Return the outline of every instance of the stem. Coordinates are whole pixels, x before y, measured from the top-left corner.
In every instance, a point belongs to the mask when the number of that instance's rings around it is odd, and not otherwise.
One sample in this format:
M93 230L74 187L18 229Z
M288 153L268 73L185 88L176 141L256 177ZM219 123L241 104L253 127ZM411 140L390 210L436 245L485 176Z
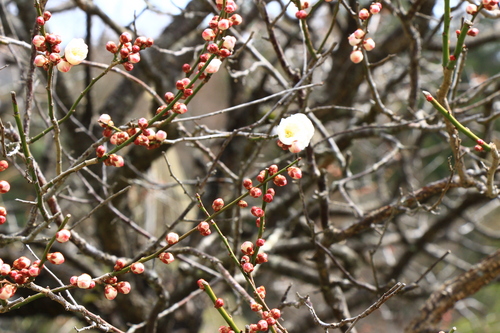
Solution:
M463 133L473 140L487 151L491 151L491 147L481 139L477 136L469 129L461 124L457 119L452 116L450 112L443 107L430 93L426 91L422 91L427 101L429 101L434 107L437 110L456 127L459 131Z
M39 268L43 268L43 264L47 261L47 256L52 246L56 239L56 235L57 233L56 231L48 243L40 260ZM59 227L57 231L61 231L60 230L64 228L68 221L71 216L72 215L68 214L63 221Z
M14 116L17 125L23 151L25 158L25 162L28 168L29 174L34 185L37 196L37 205L45 221L49 221L49 217L47 212L43 204L42 193L35 170L33 157L32 157L27 143L25 134L21 120L20 116L15 92L11 90L11 96L13 108Z
M236 332L242 332L237 326L234 322L232 318L226 311L223 307L222 307L217 308L217 309L228 325ZM202 285L203 283L205 293L207 294L214 303L214 305L217 300L217 298L215 294L209 284L204 280L201 281Z
M75 101L71 107L68 112L64 117L57 121L58 125L62 123L68 119L76 110L77 106L83 98L89 91L91 87L105 75L114 67L120 63L118 62L112 62L100 75L93 79L87 87L83 90L79 96ZM34 143L44 136L49 132L54 129L54 125L47 128L41 132L41 133L30 139L30 143Z
M447 67L450 60L449 52L449 30L451 18L450 13L450 0L445 0L444 3L444 23L442 37L442 65L443 67Z

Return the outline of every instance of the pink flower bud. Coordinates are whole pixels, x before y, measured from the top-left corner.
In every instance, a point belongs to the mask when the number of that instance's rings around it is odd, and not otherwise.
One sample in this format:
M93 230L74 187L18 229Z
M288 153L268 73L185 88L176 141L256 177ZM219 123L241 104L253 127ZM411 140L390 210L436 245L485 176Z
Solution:
M261 311L263 307L262 306L262 305L254 301L251 301L250 306L252 311L256 312Z
M138 63L140 60L140 54L138 53L133 53L128 56L128 62L132 63L133 64Z
M244 241L246 242L243 242L240 248L243 253L250 256L253 255L254 252L253 243L249 241Z
M351 52L350 56L350 60L354 63L356 64L361 62L363 59L363 55L362 51L358 50L354 50L356 51Z
M202 234L208 232L206 231L210 230L210 224L208 222L204 221L203 221L198 224L197 228Z
M5 171L8 167L9 165L7 161L5 160L0 160L0 172Z
M243 271L248 274L252 272L253 272L254 268L253 264L252 264L248 262L246 264L245 262L242 266Z
M118 52L118 46L112 41L108 41L105 46L106 50L111 53L116 54L114 53Z
M55 64L58 64L61 60L61 56L57 53L51 53L49 56L49 61Z
M17 258L13 263L13 268L19 270L29 267L31 264L31 260L24 256Z
M273 201L274 197L272 194L266 193L263 198L264 201L268 203L271 203Z
M265 253L263 252L258 254L256 260L256 264L262 264L266 262L268 262L268 255Z
M64 263L65 259L61 252L55 252L53 253L48 253L47 256L47 260L51 263L57 265Z
M7 275L11 272L11 266L9 264L3 263L4 264L0 265L0 275L6 276Z
M370 14L368 10L364 8L360 10L358 15L361 20L365 20L369 18Z
M141 274L143 273L145 269L144 264L140 262L135 262L137 263L134 263L130 266L131 270L134 274Z
M382 8L382 4L378 2L370 5L370 13L374 15L379 13L380 12Z
M132 71L134 67L134 65L133 64L129 62L126 62L122 64L125 70L128 71Z
M138 126L142 129L144 129L148 127L148 123L147 119L143 118L139 118L141 119L138 119Z
M47 11L46 10L43 14L43 17L45 21L51 20L50 19L52 15L51 12Z
M252 180L248 178L247 178L243 180L243 185L248 191L251 187L252 189Z
M304 10L301 10L297 11L295 15L297 19L302 20L302 19L306 19L307 17L307 12Z
M237 5L232 1L228 1L230 0L226 1L226 7L224 9L225 12L229 14L230 14L236 11L237 7Z
M363 41L363 46L365 50L370 51L374 49L375 47L375 43L373 39L372 38L368 38Z
M168 252L163 252L159 254L158 257L163 263L168 265L169 264L175 260L174 256L172 253Z
M258 247L262 247L265 243L265 239L259 238L258 240L257 238L256 244Z
M9 192L10 188L10 186L9 182L5 181L6 180L1 180L0 183L0 193L5 193Z
M179 240L179 235L177 233L171 232L172 233L168 233L166 237L166 241L171 245L176 244Z
M228 19L232 22L233 26L235 26L241 24L243 20L241 16L238 14L234 14Z
M350 34L352 35L349 35L348 39L349 43L351 46L355 46L359 44L361 41L361 39L356 38L354 34Z
M126 261L123 259L117 259L114 266L114 271L118 271L122 269L126 266Z
M117 291L122 294L128 294L131 290L131 286L129 282L125 281L120 281L122 282L118 282L116 286Z
M155 139L160 142L165 140L167 137L167 133L165 131L161 130L159 130L155 135Z
M293 179L301 179L302 177L302 172L300 168L296 167L291 167L287 169L288 175Z
M257 293L260 298L265 299L266 295L266 290L264 286L259 286L256 290Z
M183 114L187 112L188 111L187 106L183 103L176 102L173 107L172 111L178 114Z
M266 320L260 320L257 324L257 329L260 331L267 331L268 329L268 324Z
M254 205L251 209L251 214L255 216L255 217L259 217L259 218L264 216L265 214L264 210L262 208L255 206Z
M77 286L78 278L77 276L72 276L70 279L70 284L73 286Z
M202 38L206 41L213 41L215 39L216 35L216 34L213 29L206 28L202 33Z
M216 308L220 308L224 306L224 302L223 299L219 298L214 302L214 307Z
M217 45L217 44L212 43L207 46L207 52L211 53L209 54L214 54L218 53L219 49Z
M365 36L365 32L361 29L357 29L353 34L355 38L360 39L361 39Z
M72 65L68 62L66 60L62 59L57 65L57 69L61 72L65 73L69 71L72 67Z
M223 31L229 29L231 27L232 23L230 20L226 19L220 19L218 23L218 28Z
M249 192L250 196L254 197L252 198L257 198L261 196L262 195L262 191L261 189L256 187L252 187Z
M271 317L268 317L265 319L268 325L271 326L275 325L276 323L276 319L275 319Z
M37 55L34 60L34 62L35 66L39 67L43 67L48 61L48 59L43 55Z
M199 279L197 282L197 284L199 288L199 289L204 290L205 290L205 286L209 284L208 283L207 281L203 279Z
M0 206L0 216L6 216L7 214L6 208L2 206Z
M270 315L275 319L279 319L281 316L281 311L279 310L280 309L274 308L270 310Z
M224 206L224 202L222 198L218 198L214 200L212 204L212 207L215 212L220 211Z
M248 207L248 203L247 202L243 200L239 200L238 205L240 208L244 208Z
M35 37L34 35L32 42L35 47L37 47L37 48L42 46L45 45L45 37L40 35L36 35Z
M278 166L276 164L272 164L274 165L269 166L268 171L268 175L271 176L272 176L278 172L279 170Z
M478 35L479 31L480 30L476 28L472 28L468 30L467 35L474 37Z
M132 37L130 33L126 32L124 32L120 35L119 39L122 44L128 43L132 41Z
M38 16L36 19L36 23L41 26L43 26L45 23L45 21L43 17L42 16Z
M115 299L117 295L118 292L116 288L115 288L111 285L106 285L104 289L104 294L106 298L106 299L111 300Z
M466 12L471 15L472 15L476 14L478 9L476 5L474 4L468 4L466 7Z
M56 234L56 241L60 243L64 243L68 241L70 239L71 235L71 231L67 229L60 229Z
M287 180L285 176L281 175L276 175L278 176L274 177L273 182L276 186L283 186L287 185Z
M29 276L34 277L38 276L40 274L41 270L41 268L37 266L33 265L29 267L28 272Z
M185 74L186 73L190 72L191 70L192 69L190 64L186 63L184 65L183 63L182 70Z
M10 284L5 284L4 286L0 288L0 299L5 300L6 300L12 297L15 293L17 289L18 288L14 285Z
M91 276L85 273L79 276L78 276L76 284L79 288L84 289L88 289L91 285L92 280Z

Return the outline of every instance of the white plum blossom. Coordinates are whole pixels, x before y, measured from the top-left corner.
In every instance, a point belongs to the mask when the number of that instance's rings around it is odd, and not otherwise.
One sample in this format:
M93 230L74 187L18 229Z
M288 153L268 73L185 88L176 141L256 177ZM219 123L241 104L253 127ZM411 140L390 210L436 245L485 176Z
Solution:
M287 118L282 119L279 124L277 128L278 136L280 141L284 144L290 146L290 151L295 153L299 152L309 145L310 141L314 134L315 129L312 123L308 117L305 114L299 113L291 116Z
M85 43L83 39L72 39L66 47L64 56L67 62L73 65L77 65L81 63L87 56L88 52L88 47Z
M223 38L223 42L222 47L227 49L231 51L233 51L234 47L236 43L236 38L233 36L226 36L224 37Z
M205 69L205 73L210 74L216 73L219 69L222 63L222 61L218 59L212 59Z

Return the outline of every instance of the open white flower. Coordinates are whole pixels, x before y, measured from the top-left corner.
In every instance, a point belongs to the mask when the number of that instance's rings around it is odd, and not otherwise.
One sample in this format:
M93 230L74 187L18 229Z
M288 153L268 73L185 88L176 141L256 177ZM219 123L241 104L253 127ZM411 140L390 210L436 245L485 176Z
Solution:
M295 114L287 118L282 119L279 124L277 128L278 136L280 141L284 144L290 146L289 150L295 153L299 152L309 145L311 139L314 134L315 129L312 123L308 117L304 114L298 113L300 114Z
M65 52L64 56L67 62L73 65L77 65L81 63L87 56L88 52L88 47L85 43L83 39L72 39L69 43L65 48Z

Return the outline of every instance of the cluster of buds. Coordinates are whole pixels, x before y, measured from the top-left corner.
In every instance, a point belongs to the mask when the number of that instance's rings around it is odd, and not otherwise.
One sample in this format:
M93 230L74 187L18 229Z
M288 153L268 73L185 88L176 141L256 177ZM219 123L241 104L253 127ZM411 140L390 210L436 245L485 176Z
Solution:
M124 31L119 37L119 42L118 46L114 41L108 41L106 44L106 50L112 53L116 56L119 54L121 60L120 61L126 71L130 71L134 68L134 64L140 62L140 51L150 47L154 44L154 40L152 38L141 36L136 38L132 44L132 37L130 33Z
M484 145L486 145L485 141L481 139L477 139L477 145L474 146L474 150L478 152L484 152Z
M485 9L491 11L491 10L495 10L497 8L499 1L497 0L482 0L482 4Z
M0 258L0 276L5 277L10 279L11 281L4 279L1 281L5 283L0 287L0 299L7 299L13 296L16 290L9 287L14 283L19 285L24 284L28 282L30 278L34 278L40 274L42 267L40 267L40 259L33 262L28 258L22 255L13 262L12 266L6 263Z
M88 47L82 39L74 39L69 42L64 51L64 56L60 56L61 49L60 45L62 41L61 36L56 34L47 34L43 35L37 35L33 37L32 42L38 52L41 52L34 58L34 63L37 67L41 67L47 70L52 66L56 66L62 72L68 72L72 67L72 66L80 64L87 56L88 52ZM41 16L39 16L36 20L38 24L43 26L51 17L51 13L47 11Z
M0 180L0 193L7 193L10 189L10 184L9 182L4 180ZM5 208L6 207L0 206L0 225L4 224L6 222L6 218L7 212ZM4 171L8 168L9 164L6 160L0 160L0 172Z
M205 80L208 75L216 73L220 68L223 59L232 55L236 41L236 37L228 35L224 36L226 30L242 23L242 17L238 14L233 14L238 8L234 0L216 0L217 8L222 11L220 16L216 16L212 17L209 23L209 27L202 31L202 38L208 43L206 47L207 52L200 55L196 69L187 63L183 64L182 70L188 76L194 73L199 80ZM182 94L178 97L172 92L166 92L164 96L166 103L170 105L175 99L175 103L171 107L171 111L177 114L185 114L188 110L186 104L176 101L179 99L186 99L194 93L195 84L187 77L176 82L176 88ZM156 114L161 114L165 115L171 112L166 106L162 106L157 109Z
M210 225L208 222L204 221L202 221L197 225L197 229L200 233L203 236L207 236L211 234Z
M96 284L89 274L84 273L79 276L72 276L70 279L70 284L79 288L84 289L92 289L94 288Z
M274 308L269 311L262 311L261 315L262 319L260 320L255 324L250 324L249 327L249 332L267 331L269 327L273 326L275 325L277 320L281 317L281 312L278 308ZM260 304L258 304L255 302L253 303L257 304L253 307L251 303L252 310L256 311L256 312L261 310L254 310L254 308L258 309ZM260 306L260 309L262 309L262 306Z
M307 15L306 9L310 7L310 1L308 0L299 0L301 1L296 1L299 3L298 10L295 15L297 19L301 20L306 19L308 14Z
M111 300L115 299L118 293L124 294L128 294L131 290L131 286L129 282L125 281L118 282L118 280L116 276L111 276L102 281L105 283L104 290L104 295L106 299Z
M381 11L382 7L381 3L375 2L370 5L369 9L364 8L359 11L358 16L364 23L363 25L363 29L358 29L348 37L349 43L354 48L350 55L350 60L354 63L360 63L364 58L362 50L370 51L375 48L375 41L371 38L366 38L367 31L366 30L368 20L372 15L376 15Z

